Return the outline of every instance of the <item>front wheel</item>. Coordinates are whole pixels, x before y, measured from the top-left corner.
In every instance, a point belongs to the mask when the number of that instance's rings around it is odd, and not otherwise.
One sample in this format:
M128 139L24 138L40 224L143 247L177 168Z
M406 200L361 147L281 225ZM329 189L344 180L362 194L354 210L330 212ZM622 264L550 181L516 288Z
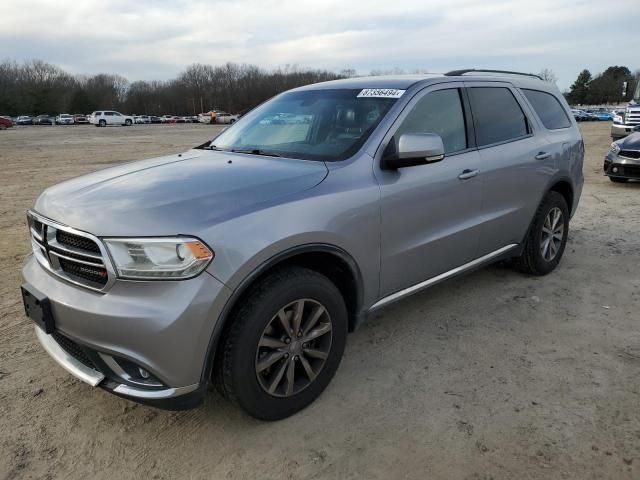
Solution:
M560 261L566 245L569 227L569 212L567 204L563 196L555 191L551 191L546 196L536 212L532 225L525 241L524 250L521 256L515 259L515 266L523 272L534 275L545 275L554 270Z
M126 119L128 120L125 120L125 126L130 126L132 125L132 121L130 119Z
M222 355L217 366L224 395L251 415L262 420L277 420L290 416L312 403L324 390L337 370L344 350L347 332L347 310L342 296L337 288L328 278L314 271L299 267L289 267L271 274L254 287L232 319L232 325L223 342Z

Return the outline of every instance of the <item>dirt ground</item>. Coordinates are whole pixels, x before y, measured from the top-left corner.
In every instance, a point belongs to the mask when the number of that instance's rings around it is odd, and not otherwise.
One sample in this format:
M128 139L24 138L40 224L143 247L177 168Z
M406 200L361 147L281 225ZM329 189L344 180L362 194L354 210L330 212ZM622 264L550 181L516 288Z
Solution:
M568 246L559 269L544 278L527 277L499 264L445 283L381 311L349 338L345 357L333 382L314 405L289 419L269 424L247 417L213 392L201 408L184 412L166 412L128 402L77 381L54 363L36 342L31 321L24 317L19 292L21 263L29 250L24 212L47 185L118 162L177 152L210 139L215 127L199 125L112 127L20 127L0 133L0 256L3 275L0 281L0 478L72 478L361 479L640 479L640 184L614 184L602 175L602 159L610 144L608 122L583 124L587 156L584 168L586 182L577 215L572 220Z

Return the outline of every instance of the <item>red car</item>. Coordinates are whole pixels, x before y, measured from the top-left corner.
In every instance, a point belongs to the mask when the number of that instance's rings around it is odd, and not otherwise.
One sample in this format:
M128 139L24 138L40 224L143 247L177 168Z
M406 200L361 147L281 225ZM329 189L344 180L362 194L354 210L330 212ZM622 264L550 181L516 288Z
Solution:
M13 121L8 117L0 116L0 130L5 130L5 129L13 127Z

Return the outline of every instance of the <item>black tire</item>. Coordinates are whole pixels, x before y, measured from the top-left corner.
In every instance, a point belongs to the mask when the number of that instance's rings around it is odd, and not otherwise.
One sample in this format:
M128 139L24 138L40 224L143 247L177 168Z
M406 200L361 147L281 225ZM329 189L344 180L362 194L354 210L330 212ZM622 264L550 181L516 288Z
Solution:
M99 121L99 126L102 127L106 127L106 120L102 119L100 120Z
M314 271L300 267L286 267L269 275L253 287L243 303L230 320L232 324L222 341L221 354L216 366L219 383L224 395L233 403L245 410L250 415L261 420L278 420L292 415L309 405L322 393L336 372L342 357L346 341L348 323L346 306L339 290L328 278ZM259 348L258 344L277 313L286 306L301 299L310 300L321 305L326 311L331 328L330 346L323 365L313 380L301 378L308 383L302 390L287 396L276 396L268 393L259 380L257 370ZM278 362L294 361L293 353ZM294 368L302 368L299 361ZM278 364L274 362L274 367L279 369ZM280 363L283 369L287 363Z
M551 191L546 196L538 208L529 231L525 240L524 249L522 255L514 259L514 266L519 270L528 274L540 276L548 274L556 268L562 257L566 244L569 228L569 212L567 203L563 196L555 191ZM542 250L543 244L543 228L548 217L553 209L559 209L562 214L561 220L563 227L559 247L553 257L549 259L544 258Z
M628 182L628 180L627 178L615 177L611 177L610 175L609 180L615 183L624 183Z
M130 126L132 125L132 121L128 119L126 120L125 121L125 126Z

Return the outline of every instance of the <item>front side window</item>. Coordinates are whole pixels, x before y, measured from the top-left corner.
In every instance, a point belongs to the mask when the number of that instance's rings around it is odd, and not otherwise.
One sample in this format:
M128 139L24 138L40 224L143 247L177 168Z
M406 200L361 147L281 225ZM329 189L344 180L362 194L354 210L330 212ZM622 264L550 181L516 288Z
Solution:
M522 91L534 109L546 129L560 129L569 127L571 124L568 117L560 103L554 96L546 92L528 89L522 89Z
M510 89L503 87L470 87L468 91L475 126L477 145L482 146L514 140L528 135L529 131L527 119Z
M396 146L401 135L407 133L432 133L437 134L442 138L445 150L445 155L464 150L468 147L466 134L464 114L459 89L446 89L429 93L419 100L404 120L394 135Z
M359 96L363 89L324 89L318 90L294 91L280 95L255 109L212 140L210 148L248 153L261 153L299 159L330 161L344 160L357 152L392 106L397 101L397 97L373 97Z

